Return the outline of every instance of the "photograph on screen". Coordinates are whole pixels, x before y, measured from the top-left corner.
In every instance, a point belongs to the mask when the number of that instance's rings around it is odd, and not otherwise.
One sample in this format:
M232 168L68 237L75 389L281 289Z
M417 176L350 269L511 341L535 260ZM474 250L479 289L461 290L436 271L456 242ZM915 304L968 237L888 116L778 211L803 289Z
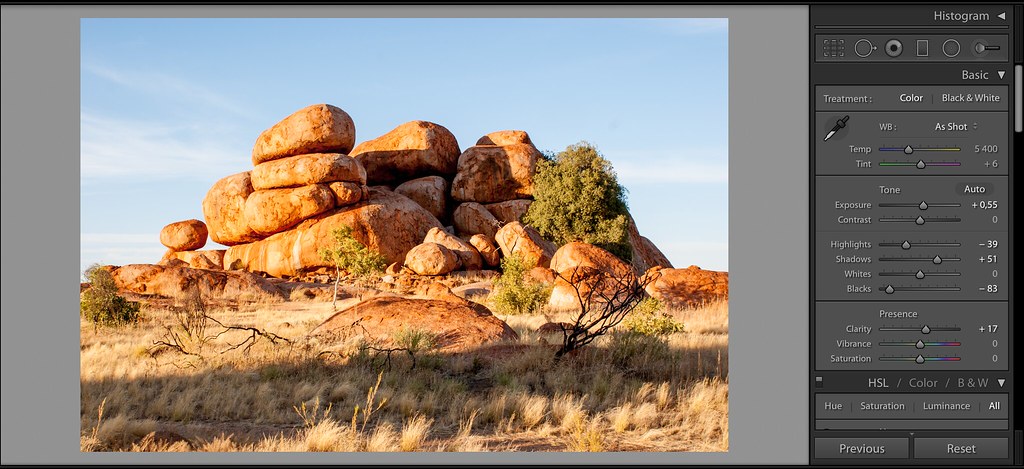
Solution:
M596 19L578 18L265 18L83 18L80 22L81 257L80 434L81 452L408 452L724 452L729 450L728 191L728 20L723 18Z

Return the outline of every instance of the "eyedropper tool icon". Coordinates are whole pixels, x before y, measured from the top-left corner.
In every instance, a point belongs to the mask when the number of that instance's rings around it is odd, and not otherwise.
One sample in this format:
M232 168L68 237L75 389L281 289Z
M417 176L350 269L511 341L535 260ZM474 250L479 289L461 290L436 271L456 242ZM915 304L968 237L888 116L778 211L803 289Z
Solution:
M845 127L850 116L846 115L838 120L835 125L828 133L825 137L823 141L828 141L833 135L841 129Z

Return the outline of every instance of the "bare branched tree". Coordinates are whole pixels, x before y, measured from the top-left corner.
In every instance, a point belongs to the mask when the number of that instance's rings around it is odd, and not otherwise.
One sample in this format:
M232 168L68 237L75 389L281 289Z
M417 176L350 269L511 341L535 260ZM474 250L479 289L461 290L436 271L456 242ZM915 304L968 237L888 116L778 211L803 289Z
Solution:
M556 358L587 345L608 332L620 323L648 296L645 290L646 286L653 280L650 276L638 277L630 271L622 275L599 269L584 267L575 267L568 277L558 272L558 277L569 285L575 292L579 307L570 325L562 327L563 339L562 345L556 353Z
M274 333L251 326L235 325L226 324L208 314L208 310L198 287L194 285L187 286L179 300L180 304L172 308L176 324L165 326L165 334L159 339L154 341L151 352L161 348L174 350L182 354L204 359L203 349L211 340L215 340L228 333L238 331L248 332L249 336L237 343L229 343L228 347L218 353L222 354L240 348L246 354L259 339L265 339L275 345L280 342L292 344L291 340L280 336ZM215 333L207 333L211 324L218 326L221 330Z

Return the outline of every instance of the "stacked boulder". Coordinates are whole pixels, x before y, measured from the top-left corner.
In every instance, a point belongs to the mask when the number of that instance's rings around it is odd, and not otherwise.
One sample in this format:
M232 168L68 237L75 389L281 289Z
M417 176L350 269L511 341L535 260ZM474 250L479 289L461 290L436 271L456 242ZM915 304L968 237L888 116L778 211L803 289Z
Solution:
M354 120L340 108L323 103L302 108L259 134L251 154L252 169L225 177L213 185L201 203L206 224L194 219L165 227L169 237L188 226L204 240L198 245L185 240L164 243L171 249L164 260L176 259L193 267L239 269L286 279L324 271L332 266L319 253L334 243L334 230L348 226L354 238L386 259L389 273L411 272L420 275L446 275L457 270L496 269L502 256L522 255L546 270L558 248L522 221L533 200L533 179L541 154L524 130L507 130L487 134L463 152L452 132L439 124L418 120L402 124L383 135L356 145ZM630 234L638 260L633 268L639 273L654 265L672 267L661 253L631 225ZM200 251L208 232L209 239L229 247L226 251Z
M200 220L192 219L167 224L160 232L160 241L168 250L161 259L162 264L179 263L193 268L204 269L223 269L223 262L224 250L200 250L206 243L208 236L208 229L205 223Z

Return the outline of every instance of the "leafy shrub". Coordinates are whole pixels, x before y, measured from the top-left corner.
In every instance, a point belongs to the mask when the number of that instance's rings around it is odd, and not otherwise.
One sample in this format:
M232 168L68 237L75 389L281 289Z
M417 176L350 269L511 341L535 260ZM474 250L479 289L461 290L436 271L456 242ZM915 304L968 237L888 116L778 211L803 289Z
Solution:
M661 336L684 331L684 325L669 314L661 311L661 302L654 298L648 298L644 300L630 313L622 324L627 330L637 333L652 336Z
M333 231L334 243L333 247L321 249L320 254L322 259L327 262L331 262L340 271L344 271L351 275L363 277L383 271L386 266L386 260L380 253L370 250L353 236L351 227L344 226Z
M525 223L535 228L546 238L560 245L579 240L606 249L628 263L632 258L632 250L628 237L628 208L626 200L626 190L619 184L611 163L600 154L594 146L586 142L580 142L551 157L539 159L534 180L534 201L523 219Z
M492 296L491 301L498 312L507 315L516 315L531 314L536 312L547 303L552 291L551 287L540 283L526 280L526 273L535 266L529 265L520 254L514 254L501 259L502 276L495 282L495 292Z
M410 354L414 354L432 349L437 346L437 335L429 331L411 327L403 327L393 333L393 338L394 342L397 347L406 349Z
M365 279L371 275L383 271L386 266L386 259L379 253L369 249L359 241L353 237L351 227L343 226L332 231L334 245L328 248L323 248L318 251L323 261L332 263L336 268L336 273L332 301L332 305L336 310L339 286L342 270L359 279Z
M129 301L119 295L115 282L110 272L95 264L84 273L91 285L89 289L82 293L80 304L80 314L91 322L98 325L116 327L137 323L139 319L140 306L138 302Z

